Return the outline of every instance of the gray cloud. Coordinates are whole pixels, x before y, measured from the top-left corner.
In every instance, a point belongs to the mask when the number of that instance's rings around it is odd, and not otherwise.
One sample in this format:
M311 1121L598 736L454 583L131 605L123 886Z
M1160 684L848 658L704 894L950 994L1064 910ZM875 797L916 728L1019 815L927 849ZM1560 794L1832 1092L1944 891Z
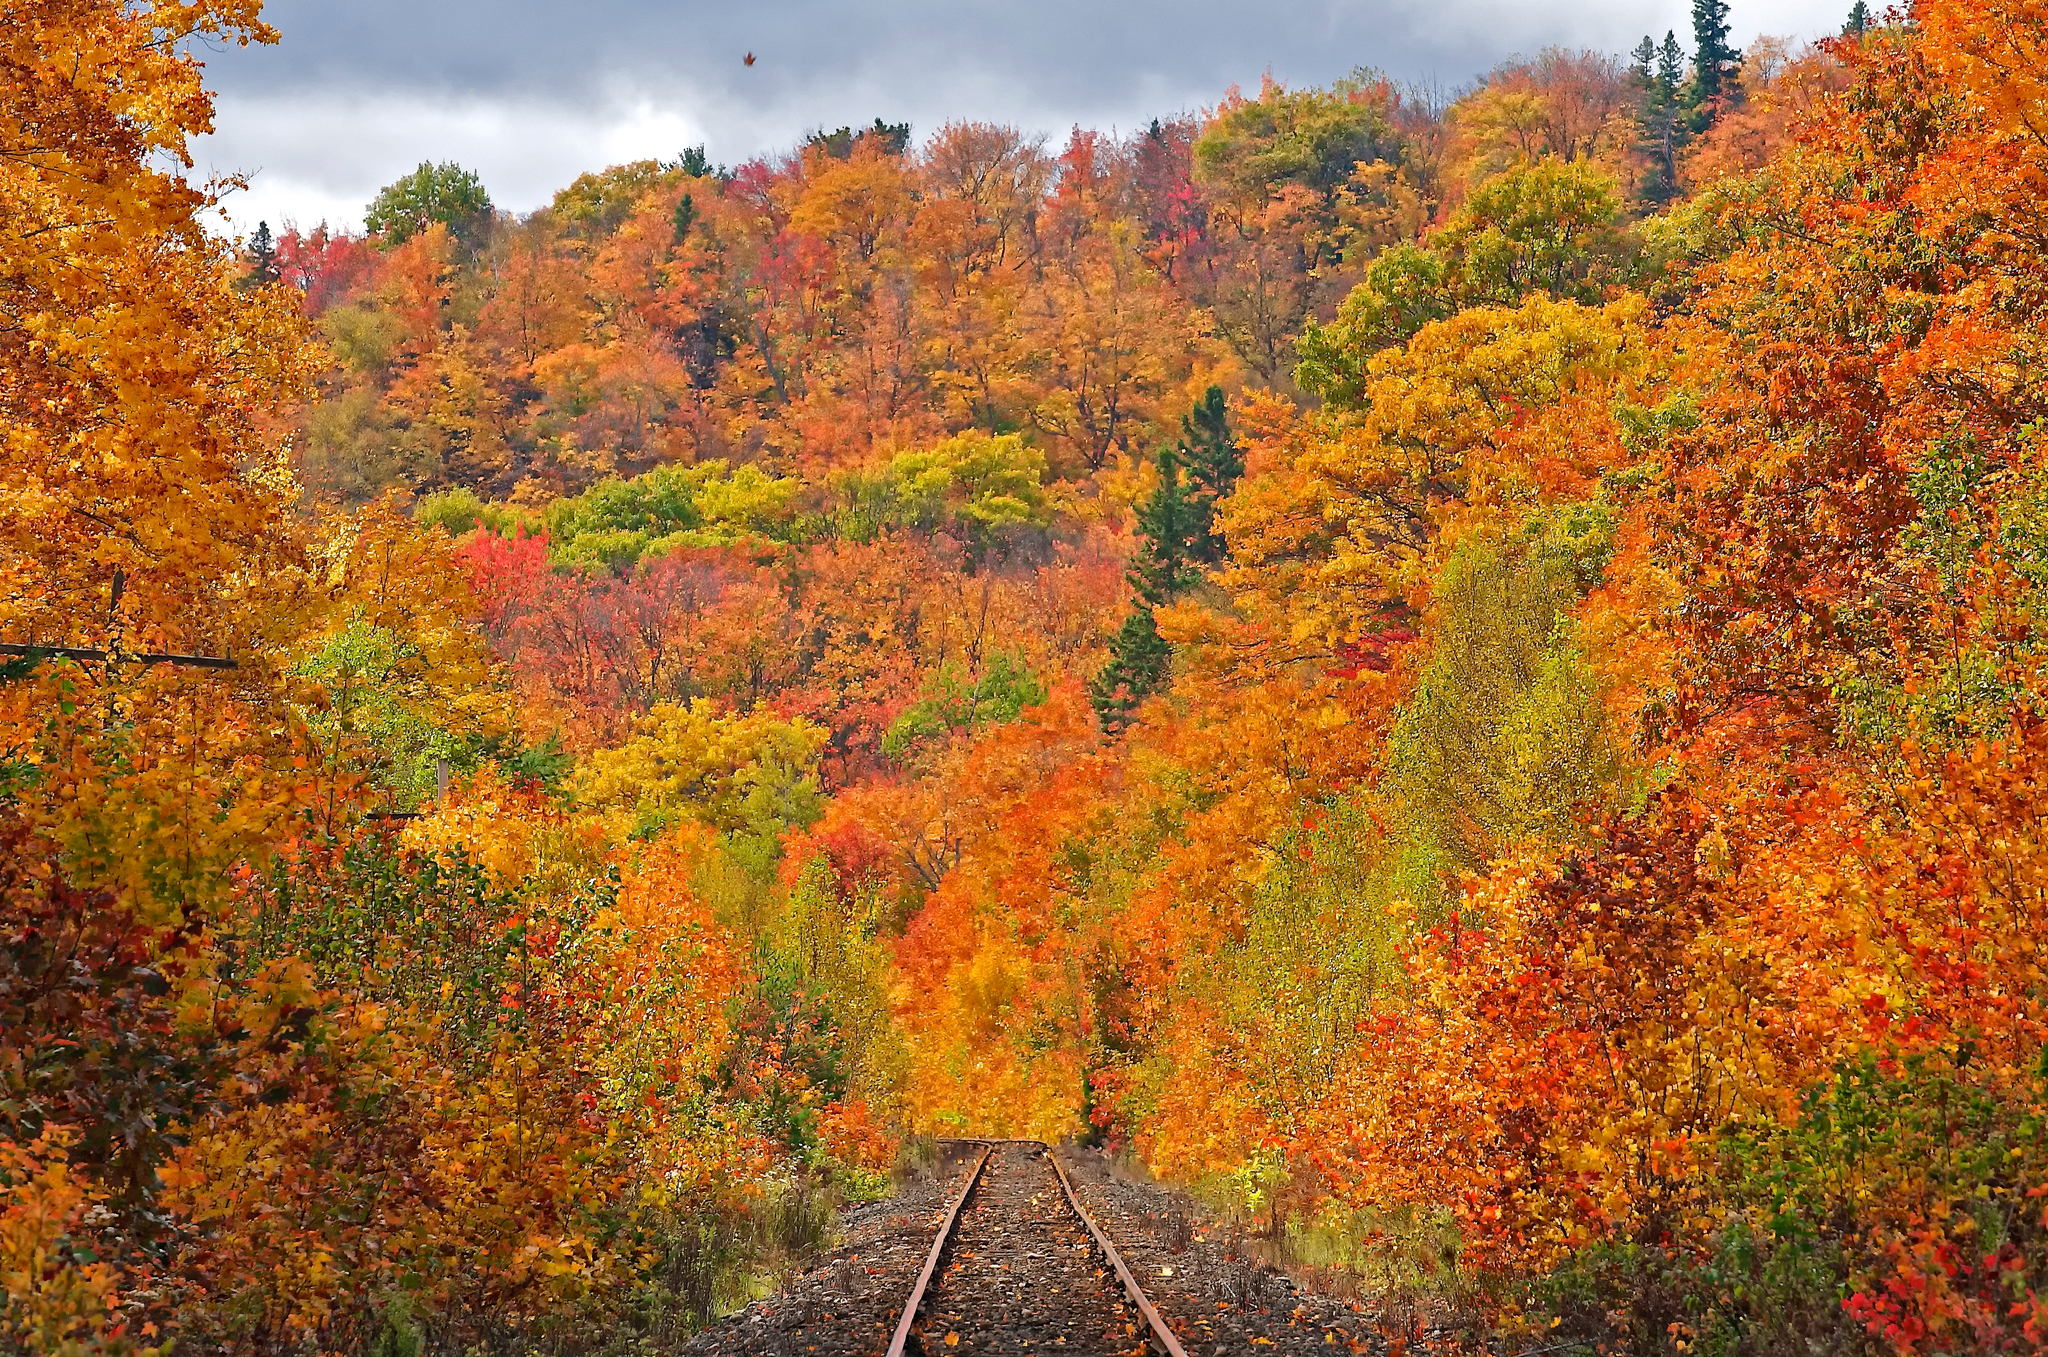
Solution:
M1071 125L1131 128L1152 117L1212 104L1232 82L1254 87L1265 70L1288 84L1321 84L1359 65L1457 86L1510 55L1554 44L1625 51L1642 33L1689 28L1687 0L1594 0L1539 6L1488 0L895 0L757 0L751 4L601 0L570 6L528 0L273 0L267 16L283 33L279 46L209 53L209 79L221 93L217 133L196 148L200 172L248 173L252 188L230 202L231 217L245 230L257 219L354 222L373 191L423 159L454 159L479 170L502 207L533 209L580 171L699 143L728 163L785 149L811 128L906 118L922 133L953 117L1005 121L1057 136ZM1837 0L1748 1L1734 9L1737 40L1760 31L1807 38L1840 25Z

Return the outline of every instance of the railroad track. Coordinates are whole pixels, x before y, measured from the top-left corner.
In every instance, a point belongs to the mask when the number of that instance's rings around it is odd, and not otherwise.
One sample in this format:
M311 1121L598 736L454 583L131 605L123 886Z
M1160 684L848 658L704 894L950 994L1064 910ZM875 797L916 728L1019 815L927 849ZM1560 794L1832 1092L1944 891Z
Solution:
M971 1141L981 1148L952 1198L897 1323L887 1356L1002 1353L1130 1353L1147 1348L1168 1357L1188 1355L1112 1244L1081 1203L1068 1176L1045 1144L1034 1141Z

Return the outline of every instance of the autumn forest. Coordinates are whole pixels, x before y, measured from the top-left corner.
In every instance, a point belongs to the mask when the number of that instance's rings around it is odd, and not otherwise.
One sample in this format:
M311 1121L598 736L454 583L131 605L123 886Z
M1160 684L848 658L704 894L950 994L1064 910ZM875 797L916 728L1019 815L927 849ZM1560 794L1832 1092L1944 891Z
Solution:
M2048 212L2048 2L1940 0L1846 14L1838 37L1732 46L1725 0L1696 0L1687 30L1514 59L1443 93L1363 68L1325 87L1237 89L1128 133L869 121L730 167L698 149L589 171L522 216L457 162L428 159L369 203L362 232L282 222L231 238L187 148L213 121L206 47L279 41L253 0L0 0L0 1354L665 1353L751 1296L939 1136L1080 1140L1196 1197L1309 1279L1403 1306L1386 1351L1935 1354L2048 1348L2048 599Z

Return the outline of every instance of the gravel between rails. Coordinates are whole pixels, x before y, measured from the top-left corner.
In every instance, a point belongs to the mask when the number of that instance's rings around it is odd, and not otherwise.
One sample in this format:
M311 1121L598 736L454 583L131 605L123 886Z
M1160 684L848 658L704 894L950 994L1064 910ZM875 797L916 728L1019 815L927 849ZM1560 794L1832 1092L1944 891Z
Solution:
M981 1180L962 1211L956 1234L929 1291L915 1332L926 1354L1087 1354L1091 1357L1146 1352L1142 1321L1066 1199L1043 1145L998 1142Z
M1151 1353L1143 1323L1062 1194L1044 1147L1029 1142L998 1142L931 1285L908 1348L927 1357ZM1372 1318L1350 1303L1300 1291L1285 1276L1240 1258L1184 1197L1117 1175L1102 1154L1068 1147L1057 1151L1082 1201L1192 1357L1389 1351ZM910 1177L889 1200L848 1209L838 1218L839 1243L782 1289L699 1334L682 1350L689 1357L882 1357L947 1206L979 1152L980 1142L942 1142L940 1163L929 1173Z

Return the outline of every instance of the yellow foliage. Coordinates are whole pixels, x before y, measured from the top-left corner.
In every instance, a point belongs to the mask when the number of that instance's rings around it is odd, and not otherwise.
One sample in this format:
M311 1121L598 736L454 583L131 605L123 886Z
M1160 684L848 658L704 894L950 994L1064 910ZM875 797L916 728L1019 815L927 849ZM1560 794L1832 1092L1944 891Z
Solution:
M632 817L643 827L660 825L674 816L693 818L724 831L763 835L815 820L821 806L816 767L828 733L801 718L783 719L761 708L743 715L726 714L714 703L702 698L688 704L659 703L635 723L635 735L618 749L595 751L579 770L575 788L583 805Z

